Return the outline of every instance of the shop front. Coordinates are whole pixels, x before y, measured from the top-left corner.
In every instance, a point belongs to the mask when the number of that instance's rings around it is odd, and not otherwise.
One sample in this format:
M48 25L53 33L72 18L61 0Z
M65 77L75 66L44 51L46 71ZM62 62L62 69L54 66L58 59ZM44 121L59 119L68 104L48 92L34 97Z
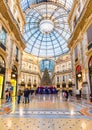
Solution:
M12 96L16 96L17 92L17 85L18 73L16 66L15 65L12 67L11 78L11 82L10 80L11 84L12 94Z
M92 55L89 61L88 68L89 66L89 77L90 89L90 99L92 103Z
M30 91L31 87L31 81L29 79L27 86L27 87Z
M24 91L25 87L25 82L23 81L21 81L21 90Z
M36 80L34 80L34 82L33 87L36 88L37 86Z
M0 99L3 98L4 87L5 77L5 72L6 68L5 70L6 66L5 68L5 62L2 56L0 56Z

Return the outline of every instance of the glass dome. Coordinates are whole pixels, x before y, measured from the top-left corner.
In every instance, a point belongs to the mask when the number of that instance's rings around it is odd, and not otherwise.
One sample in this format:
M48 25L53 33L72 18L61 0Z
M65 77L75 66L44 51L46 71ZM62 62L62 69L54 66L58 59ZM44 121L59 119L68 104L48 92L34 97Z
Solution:
M68 9L63 5L58 5L52 2L43 2L39 4L37 4L35 5L26 10L26 21L25 30L23 35L26 43L26 47L25 51L32 54L37 56L40 57L47 57L45 58L52 57L56 57L69 51L67 47L67 43L70 36L70 32L68 22L69 7ZM64 3L63 0L62 3ZM66 4L67 6L69 5L67 4Z
M40 4L38 3L47 2L54 2L56 4L60 4L58 5L62 4L61 5L65 7L63 8L67 8L65 9L70 10L73 2L73 0L20 0L21 5L23 10L24 11L29 8L30 8L31 5Z
M51 33L51 32L54 28L54 22L52 22L52 21L48 19L45 19L41 21L39 27L40 25L40 31L45 34L47 33Z

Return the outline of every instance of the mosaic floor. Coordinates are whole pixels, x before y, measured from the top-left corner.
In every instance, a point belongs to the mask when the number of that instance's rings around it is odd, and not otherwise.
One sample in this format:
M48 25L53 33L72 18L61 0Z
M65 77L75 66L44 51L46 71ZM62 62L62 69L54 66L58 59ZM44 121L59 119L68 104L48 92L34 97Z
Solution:
M70 96L69 101L65 101L64 98L63 100L61 94L57 95L38 95L30 96L30 102L31 103L27 104L22 103L22 99L21 98L21 103L18 105L15 98L14 98L12 102L6 103L4 103L4 102L0 104L0 110L2 113L2 109L6 108L6 107L10 109L9 113L4 113L0 115L0 130L92 130L92 116L90 116L92 113L92 105L87 104L83 101L80 101L80 102L71 97ZM87 113L88 111L88 115Z

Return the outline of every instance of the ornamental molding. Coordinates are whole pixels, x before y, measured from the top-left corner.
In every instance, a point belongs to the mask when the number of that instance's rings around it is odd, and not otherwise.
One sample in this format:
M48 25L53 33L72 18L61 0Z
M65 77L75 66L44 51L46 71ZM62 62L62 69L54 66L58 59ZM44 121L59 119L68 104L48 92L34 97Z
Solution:
M92 48L86 52L86 56L90 58L92 55Z
M6 50L5 52L0 46L0 56L2 53L3 57L7 58L8 54Z
M79 19L77 24L76 25L75 29L68 43L68 46L70 49L73 44L73 41L77 40L78 37L81 31L83 31L84 27L88 24L88 18L91 16L92 12L92 0L88 0L87 4L85 6L84 10Z
M77 7L78 0L74 0L73 5L69 14L68 21L70 25L70 20L73 18L71 18L75 10L76 5Z
M20 4L20 0L16 0L17 4L19 10L23 21L23 26L26 22L25 16L23 12Z
M22 37L20 31L19 33L19 28L17 26L16 22L15 22L13 17L10 13L7 5L5 1L4 0L0 0L0 11L5 20L7 20L9 24L9 28L11 29L11 32L12 30L17 40L21 42L20 43L23 49L25 48L25 44Z
M11 31L9 27L9 23L8 20L5 19L1 13L0 16L0 22L1 26L3 26L9 35L10 32L11 34Z

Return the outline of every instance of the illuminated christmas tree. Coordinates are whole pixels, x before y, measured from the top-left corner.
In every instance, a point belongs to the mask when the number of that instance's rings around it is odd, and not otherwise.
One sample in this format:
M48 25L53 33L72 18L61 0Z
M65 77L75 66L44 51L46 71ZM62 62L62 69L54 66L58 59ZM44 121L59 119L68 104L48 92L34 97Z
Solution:
M43 76L41 80L41 85L45 86L49 86L53 84L52 83L47 67L44 72Z

